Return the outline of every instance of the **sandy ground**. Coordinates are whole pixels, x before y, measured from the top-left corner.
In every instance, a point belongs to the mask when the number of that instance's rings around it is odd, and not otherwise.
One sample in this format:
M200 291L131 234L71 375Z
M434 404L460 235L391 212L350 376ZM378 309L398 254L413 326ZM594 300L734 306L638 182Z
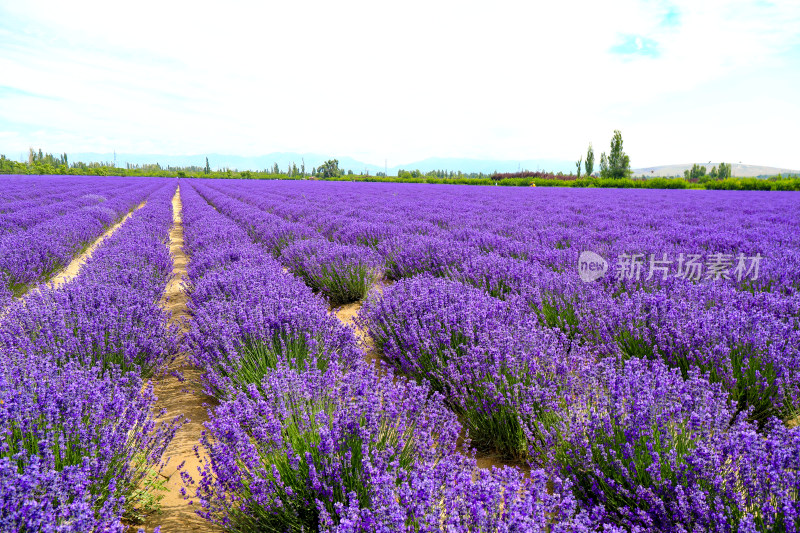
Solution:
M190 506L179 493L184 486L177 468L183 463L183 469L197 479L197 471L200 462L195 455L194 448L198 445L204 422L209 420L205 404L214 402L212 398L205 395L199 383L200 371L187 362L184 354L180 354L170 368L171 373L160 378L154 387L158 401L156 407L166 409L165 421L180 415L185 416L188 420L177 433L164 455L170 458L167 466L162 472L168 491L164 493L161 502L161 511L149 517L144 525L147 532L160 525L163 533L194 531L222 531L195 514L196 505ZM187 296L184 290L184 281L188 259L183 250L183 233L181 211L180 188L172 199L174 224L170 234L170 251L174 261L173 276L167 286L161 303L163 307L171 313L171 322L177 324L185 332L188 328L186 320L189 315L186 307ZM176 371L182 376L183 380L175 376Z
M380 368L381 355L375 347L371 338L360 328L355 325L355 319L362 306L362 302L360 301L341 306L332 310L337 318L344 324L352 327L356 336L365 352L367 359L370 363L378 363L378 367Z
M352 327L364 350L368 361L372 363L378 363L383 360L382 356L376 348L371 338L360 328L355 325L355 319L362 306L363 302L359 301L341 306L331 310L341 322ZM476 456L476 460L478 468L483 469L488 469L492 467L515 466L527 473L531 472L527 466L492 455L478 452ZM372 290L382 292L383 288L391 284L391 282L382 281L375 285Z
M69 282L78 275L83 266L93 254L94 252L103 242L107 238L117 231L134 213L145 205L147 201L143 201L122 218L121 220L110 227L99 237L81 254L73 259L69 264L50 279L49 283L54 288L58 288Z

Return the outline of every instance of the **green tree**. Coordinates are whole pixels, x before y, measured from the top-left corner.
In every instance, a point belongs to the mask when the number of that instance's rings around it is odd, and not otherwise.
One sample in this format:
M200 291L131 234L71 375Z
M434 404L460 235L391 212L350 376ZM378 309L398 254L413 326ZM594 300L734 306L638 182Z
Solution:
M603 167L601 160L601 176L605 178L619 179L628 178L632 173L630 167L630 163L629 156L623 152L623 142L620 130L615 130L610 145L610 152L607 158L605 173Z
M577 177L580 178L581 174L583 160L582 157L577 162L576 160Z
M707 181L706 176L706 167L703 165L693 164L692 168L684 172L685 178L694 180L698 180L700 183Z
M728 179L732 177L732 171L731 164L727 164L723 162L719 164L718 175L720 180Z
M609 174L609 170L608 159L604 151L603 153L602 151L600 161L600 176L606 178Z
M336 177L340 175L340 171L338 165L339 163L337 159L328 160L318 167L316 173L317 177L324 178L329 178Z
M207 156L205 159L204 175L205 174L210 174L211 171L209 161Z
M594 162L595 158L593 148L591 142L587 151L585 163L584 164L585 168L585 172L587 176L591 176L593 172L594 168Z

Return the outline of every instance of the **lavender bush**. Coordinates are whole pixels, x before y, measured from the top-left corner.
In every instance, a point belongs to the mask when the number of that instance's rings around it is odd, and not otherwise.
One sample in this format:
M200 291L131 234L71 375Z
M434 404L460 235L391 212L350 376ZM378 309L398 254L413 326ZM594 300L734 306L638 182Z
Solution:
M155 400L150 385L145 386L134 373L121 374L117 371L102 372L100 368L86 367L75 361L61 363L37 357L21 356L12 360L4 358L0 372L0 469L9 484L0 518L9 528L46 529L58 525L70 531L87 530L119 526L120 516L135 520L152 505L154 491L157 487L157 472L163 453L177 426L177 421L156 426L153 419L152 407Z
M798 527L797 472L797 452L781 450L777 442L790 445L796 442L797 433L779 429L767 440L755 433L755 428L735 414L726 394L693 371L685 381L676 369L670 369L660 360L647 361L633 358L619 365L608 360L598 368L594 389L575 401L564 411L563 424L553 435L552 458L561 475L573 480L576 495L586 506L603 505L609 522L628 528L662 531L725 531L752 530L757 531L794 530Z
M607 310L601 337L612 340L624 356L661 358L671 366L681 369L685 377L694 368L701 370L712 381L721 383L738 405L737 413L748 410L752 419L763 425L773 416L789 419L800 409L800 331L795 322L758 305L759 297L727 287L680 286L622 295L614 307Z
M543 435L524 434L524 420L534 421L544 429L557 422L565 394L578 394L582 375L592 366L593 358L584 350L571 342L561 331L541 326L537 319L504 302L457 282L421 276L402 281L386 289L382 295L369 298L363 307L359 320L388 359L396 364L405 373L430 382L435 389L444 393L449 404L461 413L473 443L480 448L522 459L540 460L542 452L547 446ZM529 455L532 444L536 452Z
M171 223L170 197L175 188L167 186L152 195L147 205L130 218L92 257L84 266L79 276L61 289L43 288L10 308L0 323L0 346L15 347L24 339L30 339L35 350L63 360L76 359L90 367L98 363L105 368L118 367L124 370L134 370L146 377L163 368L176 353L176 329L167 325L168 316L158 303L171 273L171 261L165 242Z
M454 416L425 388L409 383L394 384L390 376L380 377L369 367L365 366L343 373L337 365L331 365L325 373L314 369L302 373L281 366L266 376L259 387L251 386L247 392L217 408L209 425L210 434L202 440L210 456L198 486L198 493L207 517L234 530L296 530L318 526L321 512L338 522L337 504L350 505L353 492L360 508L370 506L373 478L406 471L418 460L432 461L454 451L459 428Z
M386 278L396 280L422 273L443 276L451 269L455 267L465 259L465 250L455 243L439 238L420 235L404 235L383 241L379 248L379 252L386 257Z
M297 240L314 237L313 231L303 225L286 221L279 217L252 207L236 199L217 194L202 185L198 185L196 189L205 199L212 202L215 208L225 215L230 217L243 226L254 241L264 246L273 256L278 257L283 249Z
M185 228L189 252L205 265L202 269L189 271L192 288L189 306L194 318L191 330L186 336L192 359L196 365L208 371L204 378L210 394L224 396L229 388L245 391L249 384L258 384L267 373L280 363L299 368L315 367L324 368L333 357L348 367L364 356L357 346L353 332L328 313L326 303L298 279L286 273L268 251L247 242L238 242L236 247L226 247L224 254L214 250L218 235L226 236L236 232L235 223L211 208L197 192L187 187L183 198L187 213Z
M324 302L299 281L288 276L281 271L256 270L243 266L208 275L195 286L203 293L207 283L226 288L225 280L232 280L235 285L240 280L255 281L243 293L227 292L226 297L207 301L191 307L194 317L192 330L186 336L195 364L210 371L206 378L213 393L218 395L231 383L237 388L244 388L251 383L258 383L266 373L280 362L299 368L314 366L324 367L332 356L347 366L364 356L357 347L353 333L327 312Z
M8 205L9 212L0 219L0 227L5 226L5 231L0 231L0 271L6 274L6 287L16 296L20 296L36 283L43 282L71 261L74 256L80 253L109 226L137 205L161 185L157 180L147 179L137 184L125 179L121 187L118 179L103 179L96 183L88 183L84 177L58 179L71 190L61 202L46 201L53 196L43 196L41 204L16 211L17 204ZM91 191L100 191L101 194L86 194Z
M323 373L316 370L301 373L281 367L265 378L263 384L218 407L203 442L210 454L195 491L206 517L232 531L369 531L500 530L568 531L577 525L593 525L597 519L579 511L567 487L556 485L550 493L545 488L547 479L541 471L532 479L525 479L514 469L482 473L473 479L475 461L454 452L459 429L456 419L426 387L403 381L392 382L391 376L380 377L367 365L346 373L333 366Z
M8 274L4 272L0 272L0 309L4 309L4 308L11 303L13 296L13 292L10 287L9 278Z
M0 475L2 479L0 521L3 530L26 531L123 531L123 522L134 523L157 505L162 456L180 421L155 424L153 387L141 378L162 369L176 351L176 329L169 327L158 302L171 273L171 261L165 245L171 222L170 202L175 183L147 180L159 188L149 194L147 206L136 212L86 263L78 276L60 289L45 287L12 304L0 319Z
M382 263L377 254L370 249L360 246L335 244L320 240L306 240L288 247L282 252L281 261L294 274L300 277L309 287L325 296L332 305L338 305L360 300L364 298L372 286L377 281Z
M192 259L193 353L225 391L207 444L218 446L201 483L205 516L234 528L354 530L552 530L757 531L797 529L796 430L783 429L774 416L792 419L797 408L796 347L800 323L797 195L658 191L477 190L451 187L207 180L186 189L186 240ZM359 320L392 363L443 395L442 401L462 418L475 445L534 462L546 470L523 482L514 469L477 475L470 458L455 454L391 469L348 491L345 484L310 475L297 485L278 485L276 476L301 465L332 469L302 438L290 444L310 453L282 463L285 452L251 452L287 436L288 416L276 417L260 435L251 434L253 412L232 407L271 404L288 391L268 388L278 375L360 375L355 338L326 318L325 302L280 268L273 256L324 294L307 267L322 249L373 248L397 284L368 299ZM768 255L756 280L648 276L646 263L638 279L621 279L622 255L718 254ZM608 259L608 273L595 283L583 283L576 268L580 251L591 250ZM240 447L219 443L236 434ZM307 413L301 403L281 412ZM248 448L248 468L236 457ZM231 477L214 477L228 464ZM281 502L285 517L271 512ZM336 491L336 500L318 497Z
M387 474L384 483L374 485L375 494L371 508L359 508L356 500L352 497L349 505L337 505L338 524L330 513L321 512L320 530L341 533L376 531L431 532L440 531L516 531L547 532L602 531L613 533L626 531L603 521L603 513L601 509L583 510L571 493L569 483L551 479L541 470L533 471L529 478L516 468L505 467L501 469L478 470L473 458L456 453L445 457L435 463L417 463L411 473L398 480Z

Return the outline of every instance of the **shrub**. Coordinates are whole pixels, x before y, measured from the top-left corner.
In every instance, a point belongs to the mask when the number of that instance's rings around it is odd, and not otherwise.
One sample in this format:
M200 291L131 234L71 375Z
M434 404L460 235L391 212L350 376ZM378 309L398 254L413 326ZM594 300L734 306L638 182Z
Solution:
M247 392L221 404L214 412L208 426L210 432L201 439L209 454L196 490L204 508L201 515L233 531L296 531L316 529L322 519L329 524L338 524L350 508L369 509L374 503L376 488L392 480L396 483L406 478L417 462L435 462L455 452L459 426L454 415L445 408L439 396L431 393L426 387L403 381L393 382L391 375L380 377L371 366L362 365L350 372L344 372L335 364L324 372L314 369L301 372L281 366L264 378L259 387L252 385Z
M757 524L756 531L773 531L776 523L791 531L798 527L798 458L796 450L787 454L772 440L757 436L752 426L736 417L725 393L693 370L685 380L676 369L670 369L660 360L649 361L632 358L618 365L609 359L601 366L594 389L565 410L562 426L553 436L552 457L561 474L573 480L575 494L586 506L603 505L610 522L627 528L663 531L738 531L741 524ZM787 444L786 432L779 429L778 439ZM788 442L798 442L796 432L788 436Z
M299 368L319 365L322 369L331 358L348 367L363 358L353 332L328 313L326 304L297 278L283 272L277 263L238 261L225 268L218 268L197 281L189 305L194 317L192 329L185 335L193 363L208 370L204 378L209 394L225 396L230 386L239 391L258 381L279 363Z
M530 446L522 427L523 420L537 419L545 428L553 423L561 406L560 397L577 387L575 380L587 369L591 359L584 351L571 347L569 339L560 331L540 326L536 317L525 315L521 309L491 297L481 291L455 282L422 276L399 282L386 289L382 295L369 298L362 309L359 320L386 357L408 375L430 382L433 388L444 393L449 405L462 415L472 441L476 447L519 459L527 459ZM530 459L538 461L546 444L544 435L530 435L536 442L537 452Z
M283 252L282 259L289 269L301 278L309 287L325 296L332 305L339 305L363 299L378 278L382 262L377 254L368 247L336 244L325 241L314 240L301 243L289 247Z
M108 370L102 373L99 367L85 368L75 361L57 362L49 359L18 354L12 359L7 352L0 368L0 488L3 502L0 521L8 530L62 530L69 531L122 530L119 518L123 513L128 520L136 520L157 501L157 476L163 453L178 427L178 420L156 426L152 411L155 400L150 385L145 386L135 374Z
M800 364L800 331L784 317L752 311L758 297L731 289L697 286L672 288L623 294L606 314L603 336L614 338L621 354L626 357L662 358L669 366L680 369L685 378L693 368L702 371L707 378L722 385L737 405L736 413L747 412L749 417L762 426L773 417L792 417L800 406L800 375L796 370Z
M88 367L100 364L105 370L116 369L135 372L147 378L165 367L176 354L176 327L167 325L166 314L144 290L92 282L82 277L80 281L58 290L44 289L28 296L23 302L10 308L7 319L0 329L0 344L10 349L30 341L37 352L51 354L62 360L76 360Z
M436 276L444 276L464 260L466 255L478 252L471 252L458 244L438 237L422 235L404 235L399 237L388 239L381 243L378 250L385 259L386 263L386 270L385 274L388 279L397 280L423 273Z

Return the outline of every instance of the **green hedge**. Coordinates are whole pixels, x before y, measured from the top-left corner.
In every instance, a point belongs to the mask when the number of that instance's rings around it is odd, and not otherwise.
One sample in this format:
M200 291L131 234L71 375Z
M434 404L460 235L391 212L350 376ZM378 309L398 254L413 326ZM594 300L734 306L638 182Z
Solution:
M775 180L752 178L730 178L725 180L709 182L705 184L705 189L718 190L751 190L774 191L800 191L800 179L796 178L790 179Z

